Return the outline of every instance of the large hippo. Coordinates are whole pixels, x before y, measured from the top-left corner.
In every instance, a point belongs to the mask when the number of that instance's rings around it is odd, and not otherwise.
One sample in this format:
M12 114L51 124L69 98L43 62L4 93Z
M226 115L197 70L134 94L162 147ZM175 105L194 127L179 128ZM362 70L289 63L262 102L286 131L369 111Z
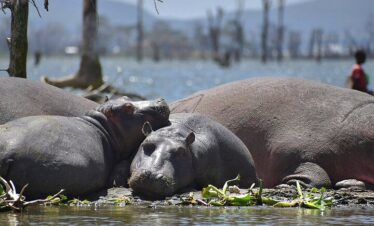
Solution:
M194 187L199 188L211 184L218 186L222 186L227 180L231 179L240 174L241 178L240 183L241 187L248 187L257 181L256 174L253 161L249 151L239 138L223 126L205 116L197 114L173 114L170 118L171 125L152 132L152 130L149 124L145 124L143 130L147 137L141 145L131 164L131 177L128 183L134 192L148 198L154 199L161 198L174 194L182 189Z
M140 144L145 137L142 131L142 127L145 122L149 122L154 128L158 128L169 125L168 117L170 111L164 100L130 102L127 98L120 98L106 103L80 117L50 116L32 116L16 119L0 126L0 176L13 181L18 189L29 182L29 187L26 194L30 197L42 197L55 193L62 188L66 188L66 194L74 196L90 193L113 183L110 179L115 178L109 175L116 171L114 166L122 160L131 159L137 150Z
M73 116L80 116L84 114L89 110L98 106L98 104L82 97L80 97L50 85L44 84L40 82L27 80L22 78L6 77L0 77L0 124L2 124L21 117L37 115L50 115Z
M258 176L263 179L266 187L273 187L282 183L294 183L296 179L301 181L305 186L330 187L343 180L355 179L357 183L363 182L367 185L374 185L374 98L365 93L304 80L291 78L259 78L240 81L199 92L176 102L171 105L171 113L188 112L195 112L209 116L232 131L243 141L250 151L254 160Z

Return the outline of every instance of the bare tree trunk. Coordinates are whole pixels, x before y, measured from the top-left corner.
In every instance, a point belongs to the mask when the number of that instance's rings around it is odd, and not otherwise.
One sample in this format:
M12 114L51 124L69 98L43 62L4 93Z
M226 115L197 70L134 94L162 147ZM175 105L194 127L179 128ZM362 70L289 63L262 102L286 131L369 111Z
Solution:
M137 30L138 34L137 47L137 59L140 63L142 61L143 57L143 39L144 35L143 28L143 0L138 0L138 17Z
M12 0L8 6L11 11L11 37L8 41L10 53L10 61L8 71L10 77L16 77L27 78L27 63L28 41L27 33L28 25L28 16L29 4L28 0Z
M263 63L265 63L267 62L268 52L268 39L269 21L269 16L270 4L270 0L263 0L263 25L261 38L262 48L262 54L261 59Z
M319 62L320 62L322 57L322 53L323 37L323 31L321 29L317 29L316 32L316 38L317 50L316 61Z
M316 32L314 28L311 33L309 45L309 55L308 53L310 59L314 58L315 40L316 36L316 34L315 36Z
M98 31L97 26L98 22L97 11L97 0L83 0L83 26L82 49L82 53L80 67L78 73L74 76L67 76L69 77L54 80L46 78L43 78L45 82L50 84L61 88L66 87L81 88L85 88L89 87L96 88L100 87L103 83L102 70L98 55L97 42Z
M86 82L86 86L91 85L95 87L101 86L103 84L102 77L102 70L98 55L97 44L98 29L97 27L98 23L97 14L97 0L84 0L83 17L83 26L82 55L80 67L77 77L82 77Z
M221 25L223 17L223 10L222 8L218 8L216 17L215 17L209 12L208 11L208 16L209 32L211 40L212 48L212 56L213 60L215 60L221 56L219 56L220 48L220 43L221 29Z
M277 45L277 61L279 62L283 60L283 46L284 28L284 1L286 0L278 0L278 29L277 34L278 32Z
M235 38L234 38L237 45L235 50L234 53L234 58L236 62L240 62L241 61L242 53L243 55L244 41L245 37L244 36L244 31L242 21L242 16L244 8L244 0L237 0L238 4L238 8L236 12L236 17L234 21L235 29Z
M298 32L294 31L290 31L289 36L288 45L288 49L290 56L291 59L297 59L300 55L301 38L301 34Z

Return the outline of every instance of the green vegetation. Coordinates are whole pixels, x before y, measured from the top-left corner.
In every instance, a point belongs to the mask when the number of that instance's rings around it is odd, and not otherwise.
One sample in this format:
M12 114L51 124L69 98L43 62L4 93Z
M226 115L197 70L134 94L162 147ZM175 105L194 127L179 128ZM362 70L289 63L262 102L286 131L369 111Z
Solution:
M28 185L29 184L24 185L19 193L17 193L14 185L12 181L7 182L4 178L0 177L0 211L7 211L9 210L20 211L24 208L31 205L36 205L44 203L48 203L56 197L60 195L64 190L63 189L59 192L53 196L50 197L46 199L41 199L29 201L24 201L26 200L25 196L22 196Z
M296 185L297 195L294 200L288 201L280 201L272 199L273 198L263 197L262 192L262 182L260 179L260 186L257 192L254 192L253 189L254 185L244 194L240 193L240 189L234 189L230 192L229 185L230 183L237 182L241 179L238 175L235 179L230 180L225 183L222 189L219 189L213 185L209 185L202 190L202 196L204 200L200 200L200 204L201 203L206 203L207 205L218 206L246 206L263 205L261 204L270 205L276 207L294 207L298 206L301 207L314 209L318 209L322 211L327 207L331 206L333 202L332 197L325 197L324 194L327 190L324 188L319 189L315 188L311 189L308 193L303 192L300 185L299 181L296 181ZM191 204L197 203L199 200L193 200L191 197L190 200ZM184 202L189 201L185 199Z
M93 203L87 200L81 200L76 198L72 199L69 200L67 196L61 194L57 197L49 196L46 198L50 200L50 201L44 204L49 205L59 205L76 206L88 206Z

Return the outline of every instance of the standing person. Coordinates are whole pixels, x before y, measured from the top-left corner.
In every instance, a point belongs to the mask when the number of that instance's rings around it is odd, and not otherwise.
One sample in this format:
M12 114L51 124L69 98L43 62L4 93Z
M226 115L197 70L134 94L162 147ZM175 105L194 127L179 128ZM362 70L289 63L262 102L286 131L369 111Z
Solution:
M372 91L369 91L367 86L369 82L368 77L364 71L362 67L362 64L364 64L366 60L366 53L362 50L357 50L355 53L356 64L353 67L350 78L352 83L351 88L353 89L372 94Z

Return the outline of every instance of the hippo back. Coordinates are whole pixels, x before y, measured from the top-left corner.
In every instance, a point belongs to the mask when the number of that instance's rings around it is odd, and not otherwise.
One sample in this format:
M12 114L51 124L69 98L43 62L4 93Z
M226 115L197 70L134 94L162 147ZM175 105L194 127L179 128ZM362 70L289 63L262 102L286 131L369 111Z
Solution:
M370 128L374 128L374 122L371 118L374 98L368 94L348 89L341 88L302 79L288 78L274 78L269 77L244 80L227 84L196 93L171 105L171 113L194 112L209 116L229 129L243 141L250 151L255 162L257 172L260 178L264 179L266 186L273 186L280 182L278 178L282 178L289 172L278 170L285 165L298 165L301 161L308 162L316 162L326 169L331 169L328 175L343 175L339 166L345 161L341 156L348 156L344 152L353 153L359 146L355 146L355 142L341 142L341 136L354 141L365 138L359 138L357 134L364 134L366 140L374 140L374 135L368 135ZM356 155L357 162L362 162L361 157L366 155ZM362 119L352 121L353 114ZM342 159L342 162L334 161L330 162L334 159ZM366 130L360 132L365 126Z
M40 82L17 78L12 78L4 77L0 79L0 124L3 124L9 121L26 116L41 115L79 116L82 115L89 110L94 108L99 105L94 102L67 92L61 89Z

